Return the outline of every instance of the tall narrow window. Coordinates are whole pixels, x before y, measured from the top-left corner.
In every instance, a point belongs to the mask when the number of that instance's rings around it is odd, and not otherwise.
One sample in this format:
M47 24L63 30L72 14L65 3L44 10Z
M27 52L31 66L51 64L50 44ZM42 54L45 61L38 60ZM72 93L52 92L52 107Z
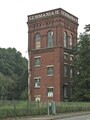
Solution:
M64 32L64 46L66 49L67 45L67 34L68 33Z
M72 33L70 36L70 49L72 49L73 45L72 47L73 43L72 38Z
M48 87L47 89L47 93L48 97L53 97L53 87Z
M70 78L74 77L73 76L73 66L70 66Z
M53 69L54 66L53 65L49 65L48 67L47 65L47 75L49 76L53 76L54 72L54 67Z
M41 87L40 86L40 78L38 77L34 79L35 81L35 88Z
M47 37L48 40L47 45L48 47L52 47L53 45L53 33L54 32L50 31L48 33L48 39Z
M68 65L66 64L64 64L64 77L67 77L68 75Z
M41 45L40 41L41 39L40 33L36 33L35 36L35 49L40 49Z
M34 59L34 65L35 67L40 66L41 62L41 56L35 56Z
M67 94L68 90L67 91L68 87L69 86L64 86L63 93L64 97L65 98L63 99L68 98L68 92Z

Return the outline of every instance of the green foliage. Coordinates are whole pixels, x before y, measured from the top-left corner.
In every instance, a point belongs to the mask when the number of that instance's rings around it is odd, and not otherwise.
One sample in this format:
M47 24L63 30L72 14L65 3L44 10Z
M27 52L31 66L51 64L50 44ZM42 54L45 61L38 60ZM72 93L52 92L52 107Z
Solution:
M43 103L39 102L35 102L23 101L8 101L2 100L4 101L0 101L0 118L8 117L23 116L32 116L43 115L48 114L48 109L47 102ZM59 102L61 103L56 103L56 113L63 113L70 112L68 113L72 112L85 111L90 111L90 103L88 102Z
M56 103L56 112L59 113L72 112L85 111L90 111L90 103L88 102L62 102L60 103Z
M27 88L22 92L21 97L21 99L24 100L28 99L28 93L27 95L28 91Z
M75 62L75 77L74 84L72 85L74 85L73 89L74 87L73 92L74 92L73 95L73 100L80 101L90 101L90 34L86 32L82 34L80 34L79 41L76 47L75 52L76 57Z
M85 28L85 32L89 32L90 30L90 24L86 25L85 24L84 30Z
M6 76L1 73L0 74L0 99L9 99L11 95L12 99L14 94L14 89L16 85L14 80L8 76Z
M4 49L6 48L0 48L0 74L1 72L0 77L0 90L1 88L0 95L0 99L11 99L15 98L16 99L20 99L20 97L22 93L27 87L27 75L28 77L27 68L27 59L23 57L22 57L21 53L14 48L10 48Z
M0 101L0 118L8 117L17 116L27 116L31 115L32 116L44 114L47 114L47 103L32 102L26 101L7 101L3 100L5 101Z

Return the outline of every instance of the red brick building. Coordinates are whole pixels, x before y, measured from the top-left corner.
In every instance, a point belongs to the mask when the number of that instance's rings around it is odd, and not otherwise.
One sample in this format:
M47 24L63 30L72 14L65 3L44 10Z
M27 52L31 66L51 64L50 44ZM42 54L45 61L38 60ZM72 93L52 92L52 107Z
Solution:
M77 39L77 38L78 18L64 10L60 8L58 9L56 9L39 13L31 15L28 16L28 23L27 21L28 27L28 53L29 57L28 68L28 75L29 73L28 82L28 91L29 99L33 101L35 100L46 101L51 100L59 102L58 101L70 100L72 94L72 90L73 70L73 60L74 56L72 52L72 48L75 46Z

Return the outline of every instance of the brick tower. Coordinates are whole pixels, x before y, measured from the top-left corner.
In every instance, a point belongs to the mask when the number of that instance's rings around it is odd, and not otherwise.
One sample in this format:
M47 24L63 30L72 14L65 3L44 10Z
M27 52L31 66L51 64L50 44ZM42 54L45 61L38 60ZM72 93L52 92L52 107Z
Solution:
M78 22L78 18L64 10L60 8L58 9L56 9L39 13L31 15L28 16L28 23L27 21L28 27L28 53L29 57L28 66L28 91L29 99L33 101L37 101L37 100L41 101L45 101L52 100L57 102L62 101L69 101L72 95L72 90L73 70L73 62L74 56L72 50L72 49L75 45L77 41L77 34Z

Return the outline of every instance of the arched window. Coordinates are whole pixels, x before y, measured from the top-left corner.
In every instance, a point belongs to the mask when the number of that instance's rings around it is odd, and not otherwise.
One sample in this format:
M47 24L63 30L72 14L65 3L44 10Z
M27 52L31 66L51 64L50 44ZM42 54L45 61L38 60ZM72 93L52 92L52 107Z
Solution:
M67 47L67 34L68 33L64 32L64 47Z
M47 45L48 47L52 47L53 45L53 33L54 32L50 31L48 33L48 39L47 37L48 40Z
M35 36L35 49L39 49L41 46L41 41L40 43L41 39L40 33L36 33Z
M73 39L72 34L70 34L70 42L69 40L70 44L70 49L72 49L73 45L72 37Z

